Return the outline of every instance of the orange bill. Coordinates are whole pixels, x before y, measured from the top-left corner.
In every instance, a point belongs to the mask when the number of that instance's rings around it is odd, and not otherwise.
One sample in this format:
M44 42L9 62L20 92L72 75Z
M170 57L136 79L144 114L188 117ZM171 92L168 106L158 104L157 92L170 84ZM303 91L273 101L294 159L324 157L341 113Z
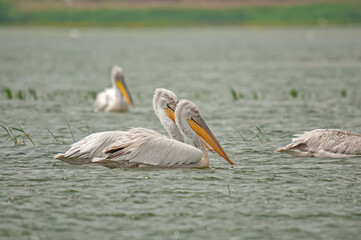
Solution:
M213 148L201 137L201 139L205 147L212 152L213 152Z
M164 109L168 117L175 122L175 113L176 103L174 102L167 104L167 108ZM213 148L202 138L201 139L203 142L206 148L210 150L212 152L213 152Z
M115 81L122 94L127 102L127 103L133 107L134 107L134 104L129 91L123 79L119 80L118 79Z
M174 102L169 103L167 104L167 108L164 109L168 117L175 122L175 113L176 103Z
M222 157L232 165L233 165L233 163L229 158L218 141L202 118L202 117L198 115L191 118L192 119L187 119L188 122L192 129L202 138Z

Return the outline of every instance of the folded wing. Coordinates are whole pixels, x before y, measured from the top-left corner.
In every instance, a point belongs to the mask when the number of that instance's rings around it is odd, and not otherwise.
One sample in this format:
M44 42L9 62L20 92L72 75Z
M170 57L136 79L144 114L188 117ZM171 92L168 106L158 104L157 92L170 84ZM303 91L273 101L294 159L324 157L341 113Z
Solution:
M121 167L158 166L156 167L170 167L185 166L195 164L201 160L203 156L202 151L194 147L169 138L153 130L141 128L134 128L128 131L115 131L95 133L90 135L75 143L71 147L65 154L59 154L53 157L74 165L79 165L91 163L98 163L110 168Z
M71 145L71 148L64 154L58 154L53 158L61 160L70 164L76 165L80 165L90 163L93 159L98 158L105 158L106 154L103 152L105 148L109 146L115 142L120 140L124 137L126 132L120 131L110 131L104 132L94 133L90 135Z
M105 166L113 168L114 167L134 167L145 166L170 167L185 166L198 163L203 157L202 151L194 147L169 138L149 129L136 128L127 132L127 136L119 140L107 147L103 152L108 156L103 159L94 159L93 162L99 163Z

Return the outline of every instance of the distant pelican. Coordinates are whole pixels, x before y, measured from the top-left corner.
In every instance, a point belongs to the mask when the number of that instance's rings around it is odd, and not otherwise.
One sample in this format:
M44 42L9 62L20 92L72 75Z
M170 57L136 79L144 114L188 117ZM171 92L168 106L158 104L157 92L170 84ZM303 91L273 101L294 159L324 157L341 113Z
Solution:
M69 150L64 154L58 154L54 158L73 164L98 163L110 168L125 167L150 167L173 168L204 168L209 166L209 160L208 155L201 137L221 156L231 164L234 165L221 146L200 115L198 109L194 104L187 100L181 100L177 105L175 112L175 121L178 128L195 146L191 146L160 134L153 130L141 128L134 128L128 131L118 131L94 133L73 144Z
M305 132L302 134L296 134L291 143L283 148L279 148L276 152L282 152L290 154L296 157L320 157L339 158L350 157L360 155L361 157L361 135L353 133L335 129L316 129L316 130Z
M111 79L112 83L112 88L108 88L101 92L97 94L96 100L94 104L94 111L96 112L100 111L113 112L124 112L128 111L128 105L135 107L129 91L125 83L124 76L122 69L118 66L113 66L112 71Z

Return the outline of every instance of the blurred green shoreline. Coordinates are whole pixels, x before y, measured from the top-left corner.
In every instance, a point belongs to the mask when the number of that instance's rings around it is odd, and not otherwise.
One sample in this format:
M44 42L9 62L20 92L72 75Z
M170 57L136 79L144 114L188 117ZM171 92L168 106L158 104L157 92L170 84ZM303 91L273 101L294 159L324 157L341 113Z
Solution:
M197 26L249 25L256 26L321 25L361 25L361 1L349 3L318 3L302 5L278 6L259 7L259 6L218 9L192 8L148 8L126 9L112 8L90 9L53 8L38 10L23 10L19 9L11 1L5 0L0 0L0 25L6 25L15 26L19 25L34 26L101 26L140 27Z

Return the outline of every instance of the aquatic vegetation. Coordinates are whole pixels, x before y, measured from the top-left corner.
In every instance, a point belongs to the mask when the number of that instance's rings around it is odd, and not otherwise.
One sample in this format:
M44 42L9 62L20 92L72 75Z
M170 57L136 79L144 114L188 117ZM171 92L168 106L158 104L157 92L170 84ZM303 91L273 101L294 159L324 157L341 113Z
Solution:
M26 139L28 139L35 147L35 144L31 137L30 136L19 124L15 122L17 126L17 127L10 126L5 124L6 123L0 123L0 125L5 131L7 135L14 144L15 145L26 144L25 138Z
M290 94L293 98L297 98L298 94L298 91L296 89L292 89L290 90Z
M8 138L11 142L13 142L15 146L23 144L26 144L26 140L30 141L35 147L35 141L34 143L33 139L28 132L26 132L22 126L15 122L16 126L11 126L2 122L0 122L0 129L3 129L5 132L5 134L0 134L0 138L4 137ZM66 145L68 144L64 141L64 137L55 135L47 126L43 125L47 130L50 134L53 140L53 142L57 145ZM75 128L78 130L85 133L84 135L90 135L92 132L87 124L85 127L79 128ZM68 122L67 121L67 126L73 142L77 142L74 136L74 132L72 128Z
M67 122L68 127L70 131L72 138L75 144L76 140L75 139L71 128L69 122Z
M85 128L85 130L83 126L83 128L78 128L76 129L87 134L88 135L92 134L93 133L90 129L90 128L86 123Z
M20 100L25 100L26 96L25 98L25 94L22 90L17 90L19 91L16 91L14 96L16 96L14 97Z
M234 128L234 129L241 138L246 144L249 144L250 141L241 134L241 132Z
M89 97L94 100L96 99L97 93L100 91L88 91L86 97L86 98Z
M3 87L1 92L4 94L5 94L6 98L10 100L12 99L25 100L30 98L27 96L31 96L32 99L36 100L38 99L36 90L31 88L26 91L22 90L13 90L7 87Z
M232 88L230 90L234 101L235 99L235 102L238 98L236 91Z
M244 137L246 136L242 135L240 131L234 128L234 129L237 133L242 139L246 144L249 144L256 139L262 144L263 144L266 142L271 142L271 140L270 138L260 127L256 126L255 127L257 131L249 130L248 129L248 134L246 134L250 136Z
M53 133L48 127L44 125L44 126L50 134L53 140L53 143L57 145L67 145L67 143L65 141L63 136L58 136ZM85 127L77 128L76 129L80 131L85 133L85 136L89 135L93 133L90 129L88 125L85 125ZM74 132L72 128L69 123L68 121L67 123L67 127L69 130L69 132L74 143L76 140L74 136Z
M19 128L14 128L13 126L13 129L18 131L24 135L22 136L25 136L29 141L30 139L30 141L35 147L35 144L31 138L30 137L28 133L26 133L24 129L17 123L16 123L18 127Z
M234 101L237 101L239 99L244 98L244 97L243 93L238 93L234 90L236 89L230 88L230 91Z
M66 143L62 138L61 140L59 136L55 136L51 130L47 127L44 125L44 126L48 131L53 138L54 141L52 142L55 143L57 145L64 144L62 145L66 145Z
M13 130L9 127L3 124L1 124L1 126L6 132L8 136L9 138L10 136L11 141L13 141L15 145L18 145L18 140L17 138L12 131Z
M342 97L346 97L347 95L347 91L344 89L343 88L340 92L340 94Z
M259 98L257 92L253 92L253 97L255 100L259 100L257 99Z
M37 94L35 89L30 89L32 88L28 89L29 94L35 99L33 100L37 100Z
M2 89L2 92L5 93L8 99L12 99L13 97L13 95L11 89L10 89L6 87Z
M258 132L257 134L256 132L257 138L259 138L261 142L262 143L263 143L261 139L262 139L263 138L266 142L270 142L271 141L270 139L264 132L260 127L255 126Z

